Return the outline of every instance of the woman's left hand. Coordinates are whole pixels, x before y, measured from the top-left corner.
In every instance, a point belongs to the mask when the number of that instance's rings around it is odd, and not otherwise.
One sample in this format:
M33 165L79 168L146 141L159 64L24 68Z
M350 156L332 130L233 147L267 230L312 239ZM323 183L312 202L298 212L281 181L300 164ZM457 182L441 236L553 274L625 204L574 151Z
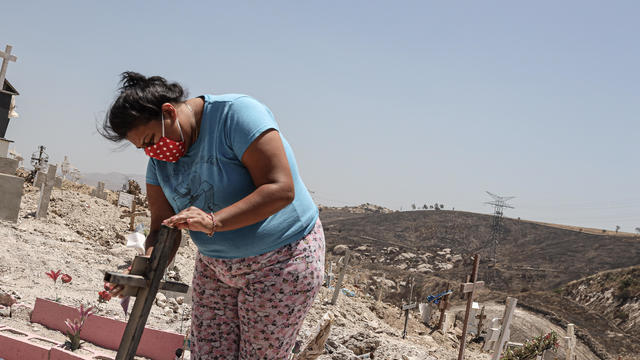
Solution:
M208 234L211 233L213 226L210 215L197 207L192 206L167 219L162 222L163 225L180 229L185 229L203 232Z

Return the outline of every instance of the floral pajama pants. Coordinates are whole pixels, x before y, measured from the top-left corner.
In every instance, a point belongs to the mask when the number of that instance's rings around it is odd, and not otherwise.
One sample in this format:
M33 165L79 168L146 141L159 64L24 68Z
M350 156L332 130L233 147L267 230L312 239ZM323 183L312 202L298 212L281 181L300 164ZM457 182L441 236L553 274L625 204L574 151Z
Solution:
M323 281L324 271L325 244L322 226L319 219L311 232L302 239L262 255L236 259L221 259L211 258L198 253L193 280L193 303L191 333L191 359L199 360L210 359L288 359L297 335Z

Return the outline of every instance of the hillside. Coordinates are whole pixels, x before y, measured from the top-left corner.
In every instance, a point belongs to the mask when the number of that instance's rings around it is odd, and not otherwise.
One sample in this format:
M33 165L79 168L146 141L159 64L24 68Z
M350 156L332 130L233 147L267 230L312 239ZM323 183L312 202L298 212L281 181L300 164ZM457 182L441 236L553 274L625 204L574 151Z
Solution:
M634 336L640 344L640 265L627 268L602 272L582 279L571 282L564 288L563 295L572 299L576 302L591 309L599 309L602 315L622 330Z
M623 275L608 275L612 280L602 281L603 276L597 277L591 283L604 295L596 297L574 294L571 289L584 289L584 282L566 284L601 271L640 264L640 239L627 234L611 235L585 232L555 224L549 225L514 219L505 219L505 231L499 247L497 267L491 267L488 261L481 261L479 279L485 281L488 287L480 292L479 297L481 301L499 301L508 295L518 297L520 305L547 318L557 325L576 324L579 337L602 359L612 359L610 355L640 354L640 343L637 339L637 302L632 301L616 309L615 304L605 301L619 292L623 297L637 296L636 272ZM454 290L471 270L471 255L475 252L487 258L486 240L489 236L491 216L466 212L436 211L386 212L369 206L361 206L357 208L324 208L321 212L327 238L328 258L337 260L343 244L352 248L353 264L361 269L354 277L364 279L370 277L379 279L384 272L387 283L384 299L397 304L409 296L408 281L413 277L417 285L416 292L420 299L442 291L448 281ZM376 289L374 285L366 285L366 290L374 297ZM625 286L624 292L619 291L620 283ZM602 274L618 274L614 270ZM593 290L584 290L589 295ZM371 210L363 212L363 207Z
M454 253L463 255L463 264L469 264L471 255L476 252L481 255L480 274L485 274L484 279L492 289L506 291L550 290L566 283L601 271L640 264L640 239L636 237L592 234L513 219L504 219L504 233L497 251L497 267L489 269L488 257L491 216L459 211L418 211L358 214L338 209L324 210L321 214L329 247L342 244L358 247L365 245L369 247L371 264L361 264L366 267L376 268L380 266L379 256L387 247L398 247L402 252L417 253L431 253L435 250L450 249ZM438 275L445 278L458 280L464 278L465 270L461 265L438 271ZM407 261L407 267L416 268L423 262L418 256ZM394 262L391 266L398 267L400 263Z

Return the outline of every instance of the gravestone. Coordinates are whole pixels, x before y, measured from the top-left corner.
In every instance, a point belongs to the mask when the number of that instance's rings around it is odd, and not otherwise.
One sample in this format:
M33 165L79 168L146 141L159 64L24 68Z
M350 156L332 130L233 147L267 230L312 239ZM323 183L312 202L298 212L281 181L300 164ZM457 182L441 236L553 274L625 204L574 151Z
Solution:
M118 206L122 206L126 207L131 210L132 209L132 205L134 201L134 195L124 192L120 191L119 193L118 191Z
M500 328L501 318L493 318L490 323L482 350L487 351L491 350L494 346L500 335L501 327Z
M472 305L469 313L469 317L467 325L468 333L469 334L477 336L478 335L478 321L477 317L476 317L479 312L480 308L478 303L476 302L472 302Z
M443 334L447 334L452 329L455 318L454 314L448 311L446 311L441 314L442 324L440 329L442 333Z
M418 304L421 317L421 322L426 325L429 325L430 322L435 309L437 305L436 305L429 303L420 303L419 306Z
M106 192L104 190L105 185L104 182L100 182L100 180L97 184L97 185L96 189L92 190L91 195L98 198L105 200L106 200L107 196Z
M0 173L5 174L11 175L15 175L15 173L18 167L19 161L20 160L0 156Z
M17 222L18 218L23 190L24 179L20 177L12 175L0 173L0 205L0 219L13 222Z
M57 165L49 165L49 167L46 178L44 182L40 188L40 196L36 212L36 218L40 219L47 217L47 212L52 190L54 185L56 170L57 172Z

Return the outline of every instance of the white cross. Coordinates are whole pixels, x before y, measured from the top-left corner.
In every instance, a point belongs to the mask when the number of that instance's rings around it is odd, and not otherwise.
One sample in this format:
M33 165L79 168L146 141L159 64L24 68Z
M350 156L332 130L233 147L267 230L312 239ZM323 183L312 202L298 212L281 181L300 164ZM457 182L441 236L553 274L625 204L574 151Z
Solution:
M0 51L0 56L3 60L2 65L0 69L0 90L2 90L4 83L8 62L11 61L16 62L17 58L16 56L12 55L11 54L12 46L8 45L6 45L5 52Z

